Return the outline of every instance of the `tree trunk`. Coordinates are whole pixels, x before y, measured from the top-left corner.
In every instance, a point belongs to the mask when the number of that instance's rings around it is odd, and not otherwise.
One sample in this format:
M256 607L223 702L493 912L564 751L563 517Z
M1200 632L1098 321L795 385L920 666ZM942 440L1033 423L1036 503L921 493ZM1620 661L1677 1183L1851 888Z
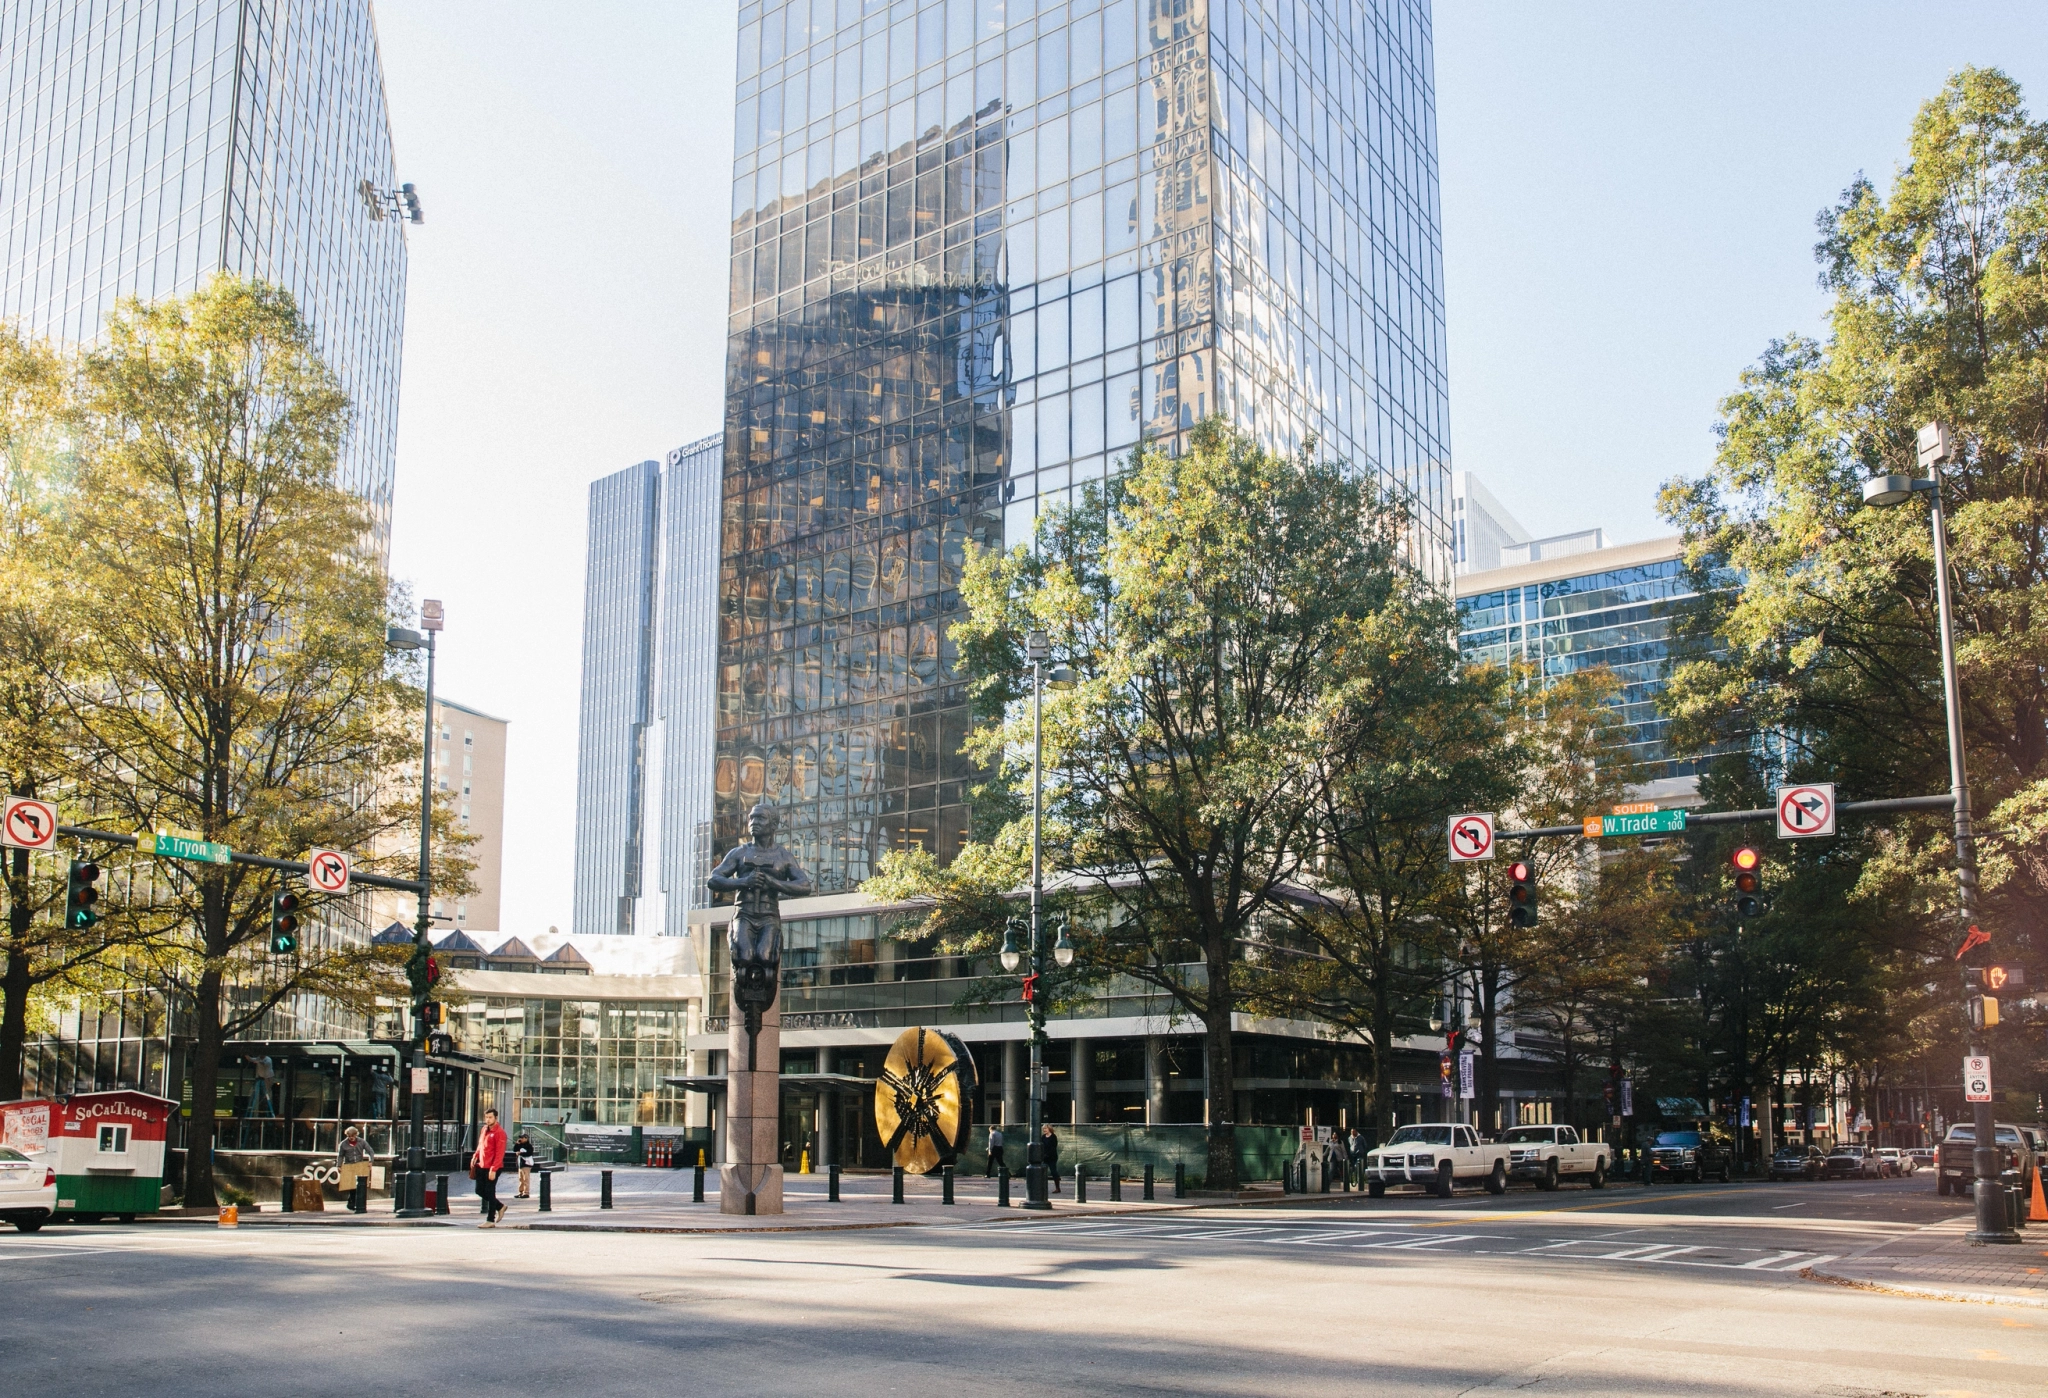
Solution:
M191 1089L191 1113L187 1124L183 1200L186 1207L211 1208L216 1204L212 1159L218 1079L224 1044L221 1016L222 973L209 968L199 977L193 1001L194 1043L187 1060Z
M1374 1109L1378 1143L1384 1143L1394 1131L1391 1074L1391 1057L1394 1038L1394 1017L1392 993L1388 980L1388 967L1382 962L1373 977L1371 1024L1374 1070Z
M0 976L0 1056L0 1102L23 1097L27 999L31 988L29 953L25 947L33 916L29 884L30 858L28 850L13 849L8 875L10 940L4 970Z
M1235 1141L1233 1049L1229 1010L1205 1022L1205 1063L1207 1078L1208 1118L1207 1141L1207 1188L1213 1190L1234 1190L1239 1187L1237 1146Z

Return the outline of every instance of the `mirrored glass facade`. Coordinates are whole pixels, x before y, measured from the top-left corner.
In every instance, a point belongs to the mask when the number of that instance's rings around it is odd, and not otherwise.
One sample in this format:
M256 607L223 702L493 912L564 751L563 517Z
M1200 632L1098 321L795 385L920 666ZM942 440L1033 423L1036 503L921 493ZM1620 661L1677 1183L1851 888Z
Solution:
M43 335L76 342L93 340L117 297L185 295L222 269L292 290L324 357L351 395L355 418L341 464L342 481L375 508L380 546L388 545L406 269L404 224L375 217L358 189L363 181L389 189L396 180L381 66L369 0L11 0L0 12L0 315Z
M1142 437L1176 450L1199 418L1221 411L1278 447L1306 440L1412 491L1418 503L1417 558L1448 579L1446 398L1429 8L1409 0L1302 5L1290 0L754 0L741 6L719 620L716 844L741 838L745 809L763 798L784 808L784 835L829 891L858 884L885 850L919 844L949 858L966 836L965 701L948 638L965 546L1028 540L1036 511L1112 471Z
M711 866L712 708L715 684L718 515L723 439L713 435L592 483L590 497L579 739L574 929L581 933L686 935L685 911L709 900L701 882Z

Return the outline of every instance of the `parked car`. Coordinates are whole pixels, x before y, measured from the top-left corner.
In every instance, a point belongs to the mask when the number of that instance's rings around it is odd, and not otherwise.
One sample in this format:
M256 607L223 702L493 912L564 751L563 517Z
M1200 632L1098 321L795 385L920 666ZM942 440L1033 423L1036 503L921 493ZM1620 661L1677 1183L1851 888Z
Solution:
M1788 1146L1775 1151L1767 1172L1770 1179L1817 1179L1820 1175L1827 1156L1816 1146Z
M1691 1127L1662 1130L1656 1136L1647 1156L1652 1180L1661 1175L1697 1183L1712 1175L1725 1184L1731 1177L1732 1153L1728 1142L1708 1128Z
M1973 1123L1960 1123L1950 1127L1948 1134L1937 1150L1937 1193L1944 1195L1969 1192L1975 1181L1975 1140ZM1993 1145L1999 1156L2001 1172L2015 1172L2023 1188L2031 1188L2035 1157L2027 1137L2014 1125L1999 1123L1994 1125Z
M1566 1125L1538 1125L1513 1127L1500 1136L1500 1143L1508 1147L1508 1170L1510 1178L1531 1180L1544 1190L1554 1190L1565 1180L1583 1181L1593 1188L1603 1188L1612 1167L1611 1149L1605 1143L1581 1141L1576 1128Z
M1898 1148L1878 1148L1877 1153L1893 1177L1903 1177L1913 1175L1917 1169L1917 1162L1906 1152Z
M1920 1147L1907 1150L1906 1155L1914 1164L1916 1173L1919 1169L1935 1169L1938 1152L1932 1147Z
M1365 1172L1368 1195L1381 1198L1390 1185L1417 1184L1445 1199L1450 1197L1456 1182L1481 1183L1490 1192L1498 1194L1506 1188L1508 1147L1503 1144L1481 1142L1471 1127L1451 1124L1416 1124L1398 1128L1388 1141L1367 1154Z
M1843 1143L1832 1148L1825 1159L1822 1175L1824 1179L1845 1178L1883 1178L1885 1171L1881 1158L1866 1145Z
M10 1147L0 1147L0 1219L11 1223L21 1232L36 1232L54 1213L57 1206L57 1185L54 1170L49 1164Z

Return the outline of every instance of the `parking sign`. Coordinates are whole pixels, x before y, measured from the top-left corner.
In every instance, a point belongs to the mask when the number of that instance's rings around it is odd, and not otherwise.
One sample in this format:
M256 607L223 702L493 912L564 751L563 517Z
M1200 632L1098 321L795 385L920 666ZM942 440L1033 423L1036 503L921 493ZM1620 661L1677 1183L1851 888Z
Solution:
M1993 1100L1991 1080L1991 1064L1989 1056L1973 1055L1964 1059L1964 1071L1965 1100L1971 1102L1989 1102Z

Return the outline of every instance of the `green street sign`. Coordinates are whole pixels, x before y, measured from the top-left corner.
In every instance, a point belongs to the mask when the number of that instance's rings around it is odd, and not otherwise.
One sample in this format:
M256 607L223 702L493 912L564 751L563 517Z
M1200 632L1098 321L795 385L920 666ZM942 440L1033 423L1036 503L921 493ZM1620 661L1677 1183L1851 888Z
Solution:
M1681 833L1686 829L1686 812L1682 809L1603 815L1598 820L1599 828L1597 833L1591 828L1594 822L1589 818L1586 822L1588 836L1596 834L1602 837Z
M231 851L227 845L177 835L158 833L145 833L138 836L137 845L140 851L157 857L216 864L231 863Z

